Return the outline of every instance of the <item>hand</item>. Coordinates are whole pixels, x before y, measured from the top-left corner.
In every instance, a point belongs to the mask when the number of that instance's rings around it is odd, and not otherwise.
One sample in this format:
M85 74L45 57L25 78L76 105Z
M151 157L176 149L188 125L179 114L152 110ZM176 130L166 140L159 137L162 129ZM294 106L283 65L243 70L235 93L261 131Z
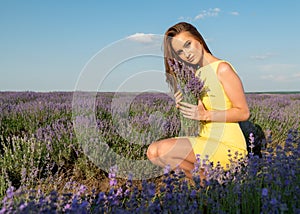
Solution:
M183 97L183 94L179 91L177 91L174 95L175 98L176 108L179 108L180 106L180 104L178 104L182 101Z
M205 108L201 100L199 100L198 103L198 105L195 105L184 102L180 102L178 103L180 112L182 113L185 118L194 119L192 120L207 121L208 119L208 112Z

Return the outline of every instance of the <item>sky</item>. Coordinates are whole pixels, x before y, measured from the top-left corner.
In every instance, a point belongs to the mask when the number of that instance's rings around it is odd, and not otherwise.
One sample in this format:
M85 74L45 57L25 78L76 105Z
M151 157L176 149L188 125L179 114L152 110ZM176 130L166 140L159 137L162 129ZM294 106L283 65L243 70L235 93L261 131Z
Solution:
M250 1L238 0L188 0L184 1L174 0L151 0L147 1L135 0L86 1L66 0L0 0L0 91L63 91L86 90L111 91L167 91L168 87L165 82L162 53L159 43L165 32L170 26L182 21L188 22L194 25L204 37L212 53L217 57L228 61L233 65L242 81L246 92L295 91L300 91L300 41L299 14L300 0L254 0Z

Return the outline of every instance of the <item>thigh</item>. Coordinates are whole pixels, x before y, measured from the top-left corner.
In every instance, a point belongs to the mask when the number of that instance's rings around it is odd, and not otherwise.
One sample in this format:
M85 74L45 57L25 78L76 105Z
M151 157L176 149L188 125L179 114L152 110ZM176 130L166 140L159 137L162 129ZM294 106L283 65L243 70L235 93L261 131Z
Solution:
M166 139L153 143L157 150L158 155L161 157L166 157L176 159L183 159L193 163L197 160L196 159L190 140L187 138L169 138L171 139Z
M214 167L219 162L222 167L226 170L230 166L231 162L230 159L234 160L236 155L235 153L239 154L238 155L237 158L241 158L245 157L246 153L246 150L241 149L225 145L221 143L220 143L218 148L214 154L209 158L210 162L213 162Z

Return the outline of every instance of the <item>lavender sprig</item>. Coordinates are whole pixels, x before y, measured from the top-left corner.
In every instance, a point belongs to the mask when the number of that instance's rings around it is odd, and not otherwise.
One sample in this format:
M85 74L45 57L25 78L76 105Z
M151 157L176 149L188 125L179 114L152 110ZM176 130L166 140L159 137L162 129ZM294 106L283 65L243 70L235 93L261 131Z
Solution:
M183 101L196 105L198 104L198 100L201 100L205 95L208 90L205 84L204 80L200 79L199 77L195 75L196 71L192 66L189 66L175 59L168 59L168 64L175 74L177 83L177 89L181 91L184 94ZM200 121L188 119L180 115L181 119L181 124L182 124L181 128L180 135L185 136L198 136L201 129L201 125ZM173 90L176 91L178 90Z
M173 71L175 73L178 84L179 89L181 89L184 94L190 94L195 97L194 98L198 100L203 98L203 97L208 90L205 86L205 81L200 79L199 77L195 75L196 71L192 66L189 66L175 59L168 59L168 63L170 67Z

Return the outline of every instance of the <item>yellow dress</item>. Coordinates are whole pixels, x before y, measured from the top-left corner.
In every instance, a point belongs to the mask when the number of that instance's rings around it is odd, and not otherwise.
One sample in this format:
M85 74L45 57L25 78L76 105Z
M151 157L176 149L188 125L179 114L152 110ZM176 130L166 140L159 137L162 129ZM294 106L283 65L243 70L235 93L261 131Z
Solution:
M243 134L240 128L238 123L220 122L207 122L202 125L199 137L188 137L192 145L195 155L199 154L201 159L203 159L208 156L209 161L213 163L214 167L218 162L226 169L230 163L228 154L228 150L230 150L230 154L234 157L236 151L244 157L247 153L246 142ZM232 107L232 105L229 99L225 93L222 85L218 79L217 74L217 70L219 63L224 62L223 60L219 60L201 68L196 71L196 75L199 76L203 80L205 80L205 84L209 90L205 96L202 101L204 105L207 110L226 110Z

